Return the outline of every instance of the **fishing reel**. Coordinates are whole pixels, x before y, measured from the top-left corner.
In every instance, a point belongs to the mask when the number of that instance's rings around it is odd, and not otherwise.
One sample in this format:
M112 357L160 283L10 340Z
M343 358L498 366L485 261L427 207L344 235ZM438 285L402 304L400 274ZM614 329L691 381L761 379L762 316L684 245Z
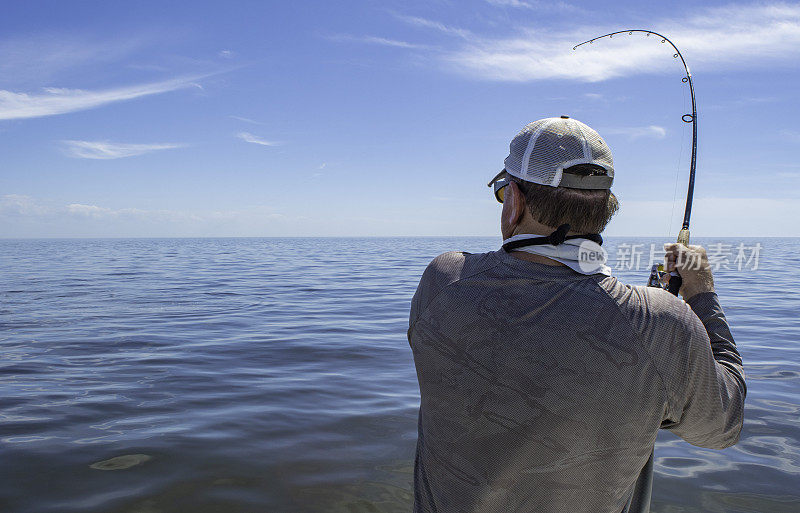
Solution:
M679 274L675 271L668 273L665 271L664 264L653 264L648 281L647 286L662 288L677 296L682 284L682 279ZM686 245L689 243L689 230L686 228L681 228L676 242ZM670 279L665 278L668 274Z
M648 279L647 286L652 287L663 288L663 283L665 280L664 278L667 273L664 270L664 265L661 263L657 264L653 264L651 268L650 275Z
M664 268L664 264L653 264L647 284L648 287L653 287L662 288L677 296L681 285L682 280L680 276L674 271L670 273L666 272ZM667 275L670 278L667 280Z
M663 264L653 264L647 284L648 287L656 287L664 289L676 296L677 296L682 283L682 279L679 274L674 271L669 273L666 272ZM666 276L670 276L667 281Z

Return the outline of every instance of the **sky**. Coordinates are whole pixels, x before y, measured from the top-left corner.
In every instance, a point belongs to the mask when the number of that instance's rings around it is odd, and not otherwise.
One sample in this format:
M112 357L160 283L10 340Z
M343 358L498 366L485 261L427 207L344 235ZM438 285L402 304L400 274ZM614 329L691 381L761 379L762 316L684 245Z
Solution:
M498 236L500 208L486 184L503 166L510 140L527 122L565 114L596 128L614 152L615 192L623 206L604 234L612 236L673 236L681 228L691 146L691 125L680 120L691 109L682 66L668 46L642 34L620 35L572 50L577 43L611 31L636 28L662 32L678 46L692 71L698 110L697 178L692 219L692 236L800 236L800 100L800 3L750 2L607 2L516 0L159 2L8 2L0 19L0 238L37 237L392 236Z

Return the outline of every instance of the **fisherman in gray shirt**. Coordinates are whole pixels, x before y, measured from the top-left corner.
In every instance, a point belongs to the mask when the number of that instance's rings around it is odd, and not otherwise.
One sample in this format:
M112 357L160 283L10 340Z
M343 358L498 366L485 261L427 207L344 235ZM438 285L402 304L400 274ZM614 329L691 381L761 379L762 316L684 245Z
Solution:
M703 247L666 244L666 267L682 275L681 300L662 289L626 285L614 278L606 265L600 234L619 206L610 188L614 174L611 151L593 128L564 116L531 122L512 140L503 171L490 182L501 207L502 249L484 254L449 252L436 257L425 270L412 301L408 336L415 360L421 396L414 474L414 512L640 513L649 511L655 439L659 429L668 429L693 445L721 450L739 441L746 388L742 363L714 289L711 271Z

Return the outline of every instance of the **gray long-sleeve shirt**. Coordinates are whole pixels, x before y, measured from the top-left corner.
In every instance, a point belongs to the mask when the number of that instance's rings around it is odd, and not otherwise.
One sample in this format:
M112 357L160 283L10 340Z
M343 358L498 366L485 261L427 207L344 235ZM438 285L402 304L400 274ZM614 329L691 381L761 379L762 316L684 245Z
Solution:
M421 398L414 476L414 512L427 512L550 512L635 513L649 511L653 448L659 428L668 429L695 446L721 449L737 443L742 424L746 388L742 363L715 293L697 294L686 303L661 289L626 286L613 277L579 274L569 268L522 261L502 250L481 254L450 252L435 258L425 271L412 301L408 336L417 369Z

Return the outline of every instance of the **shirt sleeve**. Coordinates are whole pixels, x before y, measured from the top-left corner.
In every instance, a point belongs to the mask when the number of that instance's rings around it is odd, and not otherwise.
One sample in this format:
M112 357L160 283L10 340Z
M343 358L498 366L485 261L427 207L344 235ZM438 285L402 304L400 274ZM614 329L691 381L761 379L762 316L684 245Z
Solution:
M419 315L420 309L421 297L423 293L422 289L425 281L421 279L416 291L412 299L411 304L409 318L408 337L410 341L411 332L416 321Z
M682 363L684 378L677 381L677 390L673 397L674 402L661 427L670 430L691 444L702 447L720 449L734 445L738 441L743 422L746 387L742 362L717 296L713 291L696 295L687 301L692 310L687 309L682 319L687 328L678 332L685 335L685 349L680 356L686 358Z

